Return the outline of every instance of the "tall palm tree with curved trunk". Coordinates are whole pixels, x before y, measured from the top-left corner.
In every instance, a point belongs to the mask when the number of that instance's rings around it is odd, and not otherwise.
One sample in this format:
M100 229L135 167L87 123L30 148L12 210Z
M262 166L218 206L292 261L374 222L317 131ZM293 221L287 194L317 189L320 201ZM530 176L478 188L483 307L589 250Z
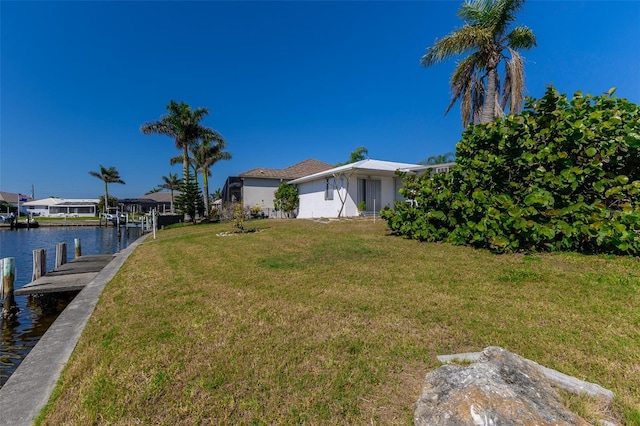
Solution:
M108 191L108 184L113 183L126 184L120 177L120 175L116 168L112 166L108 168L100 165L100 172L92 171L87 172L92 176L98 178L104 182L105 200L103 208L103 213L108 212L108 202L109 198Z
M143 124L140 129L145 134L161 134L174 138L175 142L176 148L183 151L183 180L186 181L189 173L189 147L194 144L201 138L215 139L221 137L216 131L202 125L201 122L210 111L206 108L200 108L192 109L188 104L171 100L169 104L166 108L168 112L157 121L149 122Z
M218 161L231 159L231 154L223 149L226 148L226 143L221 137L215 140L209 139L203 139L201 143L194 147L192 151L193 157L198 171L203 175L203 187L205 211L205 215L209 217L209 197L208 178L211 174L210 169Z
M182 183L182 179L179 179L178 175L170 172L168 176L162 176L162 178L164 183L160 185L161 188L170 190L171 196L171 204L170 208L172 213L174 213L174 191L179 188Z
M463 27L436 41L421 59L421 63L426 67L439 63L446 59L471 52L469 56L459 61L450 81L452 95L452 99L445 113L449 112L453 105L460 99L463 125L465 127L471 122L487 123L502 115L507 108L512 113L517 113L522 109L524 86L524 67L522 57L517 50L527 50L536 46L536 38L531 29L525 26L517 26L509 31L509 24L515 21L515 15L522 7L524 0L466 0L457 14L466 22ZM501 89L498 68L503 61L505 65L505 77L502 89L502 101L499 100Z

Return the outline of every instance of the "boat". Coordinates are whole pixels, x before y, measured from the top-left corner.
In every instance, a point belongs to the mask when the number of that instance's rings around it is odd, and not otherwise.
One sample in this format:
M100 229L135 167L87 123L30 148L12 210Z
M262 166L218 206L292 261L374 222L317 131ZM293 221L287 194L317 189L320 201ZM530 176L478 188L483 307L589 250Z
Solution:
M23 222L17 220L11 223L10 226L11 229L36 228L40 226L36 220L34 219L28 219Z

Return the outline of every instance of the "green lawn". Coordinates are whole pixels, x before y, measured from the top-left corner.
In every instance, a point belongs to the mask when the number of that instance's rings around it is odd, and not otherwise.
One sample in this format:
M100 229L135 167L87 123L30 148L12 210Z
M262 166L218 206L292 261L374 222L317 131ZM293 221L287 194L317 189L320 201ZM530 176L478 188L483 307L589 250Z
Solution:
M628 424L640 424L640 263L637 259L568 254L502 255L445 244L418 243L389 235L384 222L361 219L326 223L302 220L267 220L248 222L246 227L260 232L222 236L216 234L232 230L230 224L187 226L165 230L141 244L106 288L40 422L44 425L77 424L154 424L171 425L224 424L412 424L412 411L426 373L439 366L435 355L477 351L496 344L546 366L611 389L618 395L611 413ZM607 408L584 398L570 398L573 408L590 417Z

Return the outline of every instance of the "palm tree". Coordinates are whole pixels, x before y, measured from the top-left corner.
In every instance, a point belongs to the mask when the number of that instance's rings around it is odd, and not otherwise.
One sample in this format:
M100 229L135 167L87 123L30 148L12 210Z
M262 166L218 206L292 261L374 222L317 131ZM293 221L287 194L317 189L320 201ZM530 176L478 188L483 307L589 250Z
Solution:
M108 193L108 184L113 183L126 184L120 177L119 173L116 168L112 166L108 168L103 167L105 166L100 165L100 172L92 171L87 172L92 176L96 177L104 182L104 188L105 192L103 212L105 214L108 210L108 202L109 198Z
M195 178L197 184L197 169L198 167L194 158L193 157L193 152L197 145L197 141L188 146L191 153L191 157L190 155L187 160L189 175L191 175L191 170ZM169 158L169 162L171 166L181 163L184 165L184 154L180 154Z
M214 200L218 200L222 198L222 192L221 188L217 188L211 195Z
M515 14L522 6L525 0L466 0L457 14L466 22L463 27L436 41L422 58L421 62L425 67L433 65L451 57L471 52L469 56L459 61L450 81L452 94L452 99L447 109L445 115L457 100L461 98L462 121L465 128L469 122L487 123L504 114L506 108L513 113L519 112L522 107L524 87L524 75L523 60L517 49L529 49L536 46L536 39L531 29L525 26L518 26L507 32L509 24L515 20ZM501 92L498 67L503 60L505 64L505 78L502 90L502 99L501 106L498 98ZM504 54L505 50L509 52L509 57Z
M421 161L417 164L428 165L434 165L447 163L455 161L455 155L450 152L445 153L437 155L433 155L424 160Z
M340 166L349 164L364 160L367 158L368 152L367 148L362 146L360 146L350 153L350 157L348 161L343 163L338 163L337 166Z
M178 189L182 183L182 180L178 178L178 174L173 174L170 172L168 176L162 176L164 183L160 185L161 188L170 190L171 194L171 213L174 213L174 190Z
M172 99L166 108L168 112L166 115L162 116L160 120L143 124L140 129L145 134L160 134L172 137L175 141L176 148L183 150L183 180L186 180L189 173L189 147L201 138L215 139L221 137L216 131L206 127L200 123L209 112L208 108L199 108L192 110L190 106L183 102L178 103Z
M226 143L221 137L215 140L207 139L203 139L199 145L193 147L192 153L198 170L203 175L203 191L204 197L205 215L209 217L209 208L208 177L211 176L210 168L218 161L231 159L231 153L224 151Z

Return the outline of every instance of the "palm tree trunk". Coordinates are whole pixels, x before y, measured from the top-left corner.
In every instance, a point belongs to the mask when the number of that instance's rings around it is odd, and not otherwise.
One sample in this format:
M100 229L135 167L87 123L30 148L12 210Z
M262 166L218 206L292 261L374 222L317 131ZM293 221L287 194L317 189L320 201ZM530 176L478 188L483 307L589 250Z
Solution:
M208 200L209 202L208 193L208 183L207 170L203 170L202 175L203 173L203 179L204 199L204 203L205 211L204 215L205 217L209 217L209 205Z
M496 78L497 68L493 67L488 70L488 75L487 90L485 94L484 104L483 104L480 123L488 123L494 121L496 117L495 113L496 101Z
M174 191L172 187L171 190L171 203L170 208L172 215L174 212Z
M189 161L188 152L188 145L186 142L183 147L183 182L188 183L189 172L188 168L189 166L188 159ZM190 214L185 212L184 214L184 218L185 222L187 222L191 220Z
M188 146L185 144L183 148L183 181L187 182L186 181L188 174L189 161L188 152Z
M483 123L488 123L494 121L496 117L497 79L497 69L500 59L500 51L492 51L487 59L487 65L486 67L488 75L487 88L483 105L480 122Z
M108 213L108 184L109 183L105 182L105 198L103 208L103 213Z
M107 217L106 214L108 211L108 185L106 181L104 182L105 188L105 192L104 197L105 197L103 205L103 212L105 223L105 227L109 226L108 225ZM100 221L99 224L101 223Z

